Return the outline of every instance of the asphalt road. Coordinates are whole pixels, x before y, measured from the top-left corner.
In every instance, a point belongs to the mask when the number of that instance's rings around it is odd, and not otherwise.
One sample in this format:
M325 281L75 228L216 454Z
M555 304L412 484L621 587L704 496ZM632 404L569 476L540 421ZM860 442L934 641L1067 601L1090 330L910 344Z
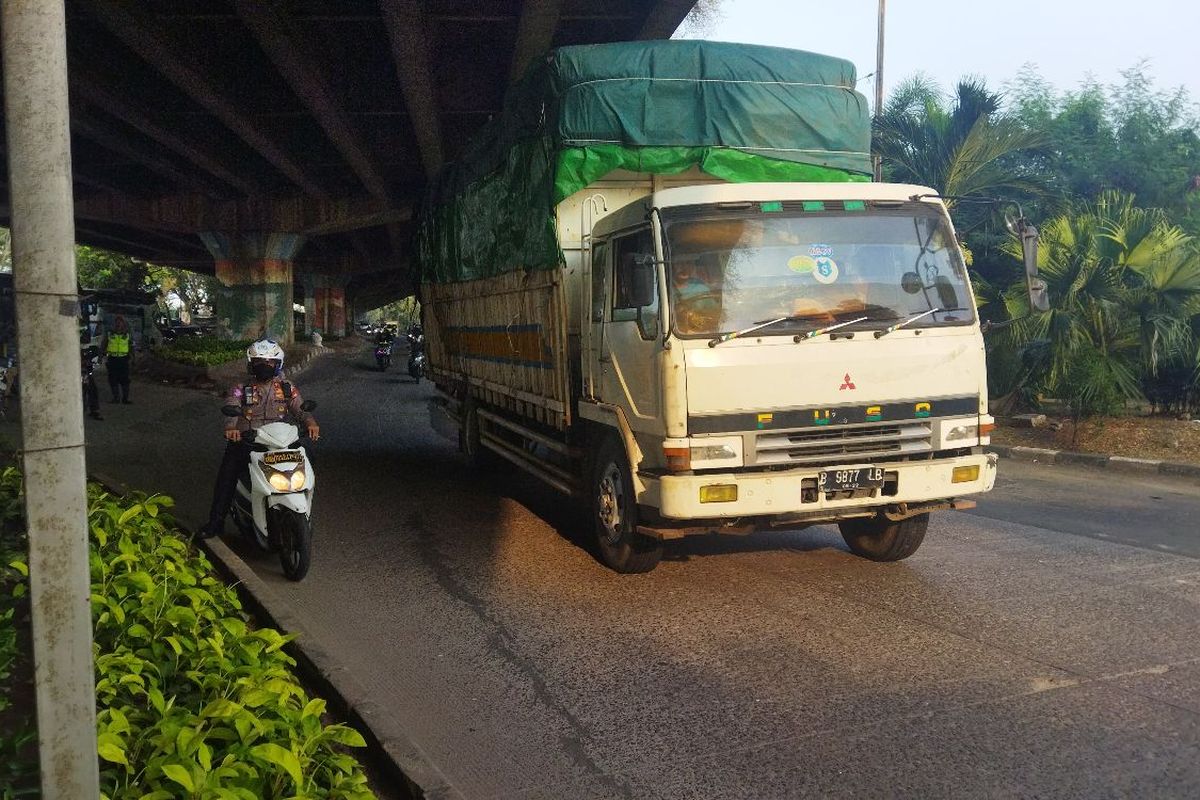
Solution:
M599 565L576 534L585 524L552 492L516 473L481 478L428 426L427 385L415 386L398 372L371 372L366 352L357 360L326 358L298 381L308 398L316 400L325 438L315 447L317 540L312 573L302 584L288 584L271 558L252 562L277 596L292 604L311 640L340 659L464 795L471 798L1178 797L1200 795L1200 560L1200 487L1197 483L1002 461L999 486L974 512L936 516L922 550L905 562L882 566L850 556L832 527L741 538L706 537L673 543L658 570L645 576L617 576ZM176 495L183 520L200 522L221 448L216 399L198 392L136 384L134 407L105 406L106 422L88 422L90 467L130 484Z

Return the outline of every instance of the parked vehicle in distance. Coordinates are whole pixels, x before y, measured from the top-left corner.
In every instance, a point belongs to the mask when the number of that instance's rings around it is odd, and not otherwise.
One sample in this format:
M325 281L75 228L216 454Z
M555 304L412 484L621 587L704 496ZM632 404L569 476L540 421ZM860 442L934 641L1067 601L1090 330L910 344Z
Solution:
M595 545L601 560L618 572L644 572L659 563L664 540L692 534L737 533L837 522L850 550L869 559L889 562L911 556L924 539L931 511L972 507L971 496L992 489L998 460L983 449L994 426L988 411L983 341L964 261L944 201L928 187L870 183L870 120L850 62L800 51L697 41L665 41L560 48L525 77L501 115L430 192L420 219L421 293L429 372L468 457L481 467L503 459L590 507ZM1036 277L1036 232L1025 236L1027 271ZM501 186L509 202L489 204Z
M192 325L172 325L168 326L160 326L159 328L164 344L170 344L182 338L197 338L206 335L200 327Z

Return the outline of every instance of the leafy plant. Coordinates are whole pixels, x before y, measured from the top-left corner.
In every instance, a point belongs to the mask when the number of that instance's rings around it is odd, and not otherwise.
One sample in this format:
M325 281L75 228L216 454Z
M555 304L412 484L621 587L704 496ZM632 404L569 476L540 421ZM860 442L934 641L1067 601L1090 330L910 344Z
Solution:
M215 366L243 357L250 341L224 340L208 337L183 337L170 344L155 348L154 352L162 358L179 363L195 366Z
M1163 367L1169 367L1172 380L1196 383L1200 362L1196 329L1200 316L1200 248L1179 228L1170 224L1162 210L1137 208L1132 197L1119 192L1105 192L1095 203L1083 204L1043 225L1038 269L1049 285L1051 306L1048 312L1030 315L1022 283L1015 284L1005 293L981 292L981 299L1015 321L989 348L994 381L1006 376L1012 383L1000 389L1000 393L1030 389L1069 401L1075 417L1111 411L1115 399L1138 399L1152 392L1165 392ZM1012 257L1019 258L1019 247L1011 242L1007 249ZM1182 378L1180 366L1190 363L1191 376Z
M103 796L112 800L139 798L199 798L216 800L296 797L353 800L372 797L360 765L344 748L365 746L361 735L350 727L324 723L325 701L308 697L291 672L294 662L282 649L293 638L268 628L255 628L242 612L236 593L213 575L210 563L177 536L170 514L171 498L138 494L118 499L90 485L89 504L91 597L96 682L98 749ZM0 475L0 518L12 511L20 474L11 468Z

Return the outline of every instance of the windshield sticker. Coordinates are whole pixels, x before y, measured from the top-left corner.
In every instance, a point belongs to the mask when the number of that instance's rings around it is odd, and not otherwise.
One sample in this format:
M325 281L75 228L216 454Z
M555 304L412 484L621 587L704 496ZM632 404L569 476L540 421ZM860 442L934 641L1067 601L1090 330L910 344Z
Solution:
M839 276L839 269L837 264L832 258L826 257L816 258L813 274L815 279L819 282L825 284L831 284L837 281Z
M833 249L831 245L817 243L819 244L811 244L809 248L809 255L814 258L821 257L831 257L833 254Z
M804 255L798 255L790 258L787 263L788 268L792 271L797 273L806 274L812 273L816 266L816 262L813 257Z

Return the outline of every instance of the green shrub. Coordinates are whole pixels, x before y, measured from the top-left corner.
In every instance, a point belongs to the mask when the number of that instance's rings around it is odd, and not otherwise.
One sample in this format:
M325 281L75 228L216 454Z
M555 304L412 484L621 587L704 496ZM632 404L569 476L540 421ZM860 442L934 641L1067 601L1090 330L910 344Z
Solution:
M0 473L0 800L33 796L38 790L39 774L35 748L36 732L33 704L28 694L30 686L19 687L26 692L26 703L14 702L14 690L31 672L31 660L18 629L28 631L27 571L26 562L27 548L20 499L20 474L13 470Z
M183 337L170 344L153 348L153 352L160 357L173 362L194 366L214 366L245 357L246 348L252 343L248 340L224 340L207 337Z
M342 748L365 746L360 733L343 725L322 723L326 702L308 697L291 672L294 662L281 648L293 637L249 625L235 592L214 576L209 561L177 536L168 512L170 498L137 494L121 500L89 486L90 562L101 788L106 798L197 798L221 800L294 797L359 799L373 797L359 763ZM11 468L0 479L0 486L11 482Z

